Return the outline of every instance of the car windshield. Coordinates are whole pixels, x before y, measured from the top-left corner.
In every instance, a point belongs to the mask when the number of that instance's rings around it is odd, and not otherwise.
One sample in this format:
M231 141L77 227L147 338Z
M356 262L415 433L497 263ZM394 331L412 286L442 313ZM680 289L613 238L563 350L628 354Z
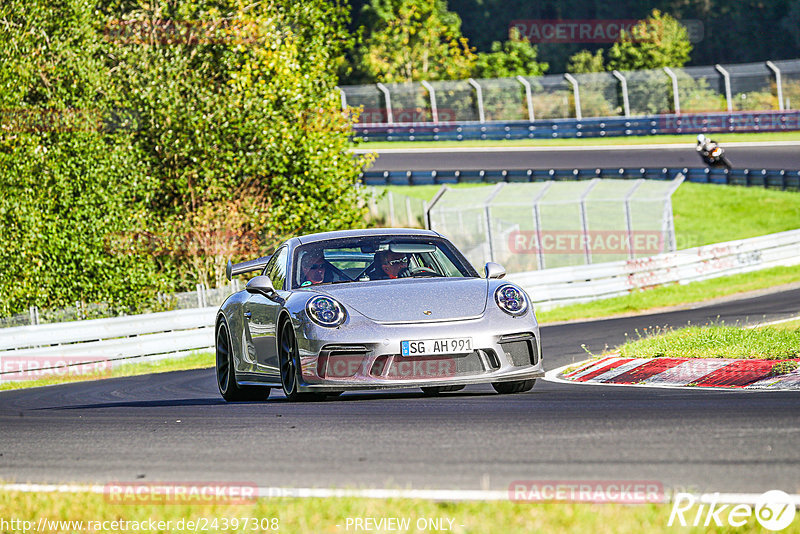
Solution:
M298 288L321 284L350 283L406 278L435 277L478 277L478 273L448 241L440 238L397 236L372 236L368 237L337 239L312 243L296 247L293 259L292 288Z

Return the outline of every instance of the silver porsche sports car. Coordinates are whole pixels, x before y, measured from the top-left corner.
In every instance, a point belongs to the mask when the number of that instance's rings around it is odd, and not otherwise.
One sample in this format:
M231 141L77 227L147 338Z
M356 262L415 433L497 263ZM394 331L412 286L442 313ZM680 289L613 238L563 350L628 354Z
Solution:
M262 271L248 282L245 289L230 296L221 306L216 319L216 375L220 392L226 401L265 399L271 388L281 388L289 400L317 399L351 390L419 387L430 396L462 389L466 384L491 383L498 393L517 393L531 390L537 377L544 376L538 325L528 295L520 288L501 279L506 271L497 263L487 263L483 278L446 238L432 231L404 229L372 229L322 233L290 238L270 256L234 265L228 263L227 278L247 272Z

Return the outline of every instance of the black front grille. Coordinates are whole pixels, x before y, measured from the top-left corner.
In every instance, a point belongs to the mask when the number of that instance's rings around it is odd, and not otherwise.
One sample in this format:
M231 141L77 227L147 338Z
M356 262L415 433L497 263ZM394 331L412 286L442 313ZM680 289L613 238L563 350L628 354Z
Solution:
M385 361L381 361L381 365L375 365L371 371L371 375L392 380L443 379L478 374L485 371L480 355L477 351L465 354L459 354L427 356L404 357L400 355L394 355L390 366L386 370Z
M530 365L536 365L538 362L538 353L536 339L534 335L530 333L523 333L521 334L507 335L500 338L499 342L506 356L513 366L518 367L522 367Z
M325 378L348 378L354 376L361 368L369 353L366 347L357 345L336 345L332 346L326 346L321 350L317 365L318 376Z

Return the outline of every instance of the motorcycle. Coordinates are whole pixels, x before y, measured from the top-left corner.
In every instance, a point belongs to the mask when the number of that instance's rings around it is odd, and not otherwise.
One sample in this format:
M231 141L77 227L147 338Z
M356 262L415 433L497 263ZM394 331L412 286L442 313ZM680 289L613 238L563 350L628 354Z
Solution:
M712 168L725 168L729 170L732 170L732 165L724 154L724 149L717 143L701 135L698 137L698 141L696 149L706 165Z

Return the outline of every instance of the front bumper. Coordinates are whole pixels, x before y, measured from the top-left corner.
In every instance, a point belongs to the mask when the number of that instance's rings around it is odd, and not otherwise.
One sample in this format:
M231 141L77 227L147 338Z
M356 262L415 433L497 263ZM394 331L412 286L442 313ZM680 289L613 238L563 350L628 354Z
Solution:
M501 317L493 321L487 318L437 323L421 323L397 325L378 324L370 321L355 321L336 329L325 329L310 323L299 325L303 335L299 341L302 376L299 390L313 392L460 385L527 380L544 376L538 327L532 313L519 318ZM475 350L469 353L444 355L403 357L400 353L400 342L406 340L447 338L470 337Z

